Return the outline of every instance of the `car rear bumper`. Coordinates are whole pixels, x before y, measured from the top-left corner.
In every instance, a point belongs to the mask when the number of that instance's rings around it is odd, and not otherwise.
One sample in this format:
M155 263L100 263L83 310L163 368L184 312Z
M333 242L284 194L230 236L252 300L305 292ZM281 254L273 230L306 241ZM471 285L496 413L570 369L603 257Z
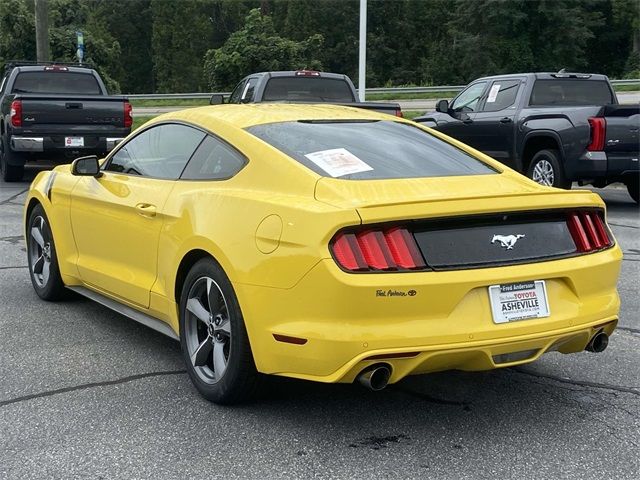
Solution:
M547 351L576 352L583 350L593 335L601 328L609 335L615 327L619 308L619 299L616 287L622 252L616 247L598 253L559 260L523 265L460 271L387 274L349 274L340 270L332 260L322 260L292 289L278 289L241 284L236 286L257 367L261 372L326 382L350 382L364 369L374 363L388 363L392 368L392 384L407 375L451 369L483 370L531 362ZM543 279L546 283L550 312L550 317L494 324L487 290L489 285Z
M637 174L640 170L640 153L636 152L619 152L589 151L581 155L575 163L567 166L567 174L572 180L609 179L613 181L632 174Z
M87 137L83 136L82 139L88 139L87 145L80 147L65 147L65 138L61 136L12 136L10 139L10 146L12 151L17 152L24 152L35 153L49 151L61 151L59 152L82 150L94 150L107 152L113 149L119 143L126 137L97 137L93 136Z

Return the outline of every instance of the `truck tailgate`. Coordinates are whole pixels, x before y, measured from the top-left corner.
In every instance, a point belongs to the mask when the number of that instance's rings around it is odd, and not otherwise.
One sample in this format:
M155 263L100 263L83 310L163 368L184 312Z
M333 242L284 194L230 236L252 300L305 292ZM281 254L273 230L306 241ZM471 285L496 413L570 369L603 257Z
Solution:
M104 125L110 125L114 127L124 127L124 108L125 101L124 97L73 95L27 95L18 95L16 99L22 100L22 111L23 125L26 129L32 126L59 125L89 126Z
M607 153L620 152L638 152L640 143L640 107L631 105L609 105L604 107L600 115L605 117L606 123L605 150Z

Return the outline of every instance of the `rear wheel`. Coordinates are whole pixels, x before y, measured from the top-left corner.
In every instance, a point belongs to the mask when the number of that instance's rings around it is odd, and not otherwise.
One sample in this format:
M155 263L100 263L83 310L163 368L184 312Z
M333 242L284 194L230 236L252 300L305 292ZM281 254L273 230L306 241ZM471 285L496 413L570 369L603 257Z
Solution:
M0 175L4 181L9 182L21 181L24 174L24 165L9 165L10 159L14 159L15 154L9 150L7 141L5 137L2 137L0 144Z
M54 301L62 299L66 293L59 269L54 241L47 217L41 205L37 205L32 211L29 217L27 233L27 245L29 272L34 289L39 297L48 301Z
M249 399L257 389L260 378L255 366L241 311L231 284L221 267L211 259L202 259L194 265L187 276L183 286L180 304L180 332L182 353L191 379L199 392L210 401L221 404L233 404Z
M566 179L563 167L560 161L560 154L558 150L550 150L541 150L534 155L528 169L527 176L539 184L559 188L569 189L572 183Z
M637 176L633 178L626 181L625 183L627 187L628 192L631 197L636 203L640 203L639 198L639 184L640 182L638 177Z

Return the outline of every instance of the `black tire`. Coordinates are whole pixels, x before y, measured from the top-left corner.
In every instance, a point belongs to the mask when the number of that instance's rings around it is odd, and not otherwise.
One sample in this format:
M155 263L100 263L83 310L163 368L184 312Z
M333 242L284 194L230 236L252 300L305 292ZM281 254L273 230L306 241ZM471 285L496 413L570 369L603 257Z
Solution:
M634 201L638 204L640 204L639 197L639 189L640 179L636 176L635 178L629 179L625 182L629 194Z
M40 298L47 301L57 301L66 297L66 290L60 274L56 248L48 219L41 205L37 205L30 214L26 233L27 245L27 253L30 277L35 291ZM39 238L34 229L39 231Z
M221 267L209 257L197 262L190 270L183 285L180 302L180 334L181 348L188 373L197 390L208 400L218 404L235 404L251 399L255 394L262 379L255 366L242 314L233 287ZM215 357L217 352L223 355L224 369L218 368ZM200 308L192 303L198 299L202 308L206 302L205 311L200 311L200 316L193 313ZM210 353L205 353L199 358L194 354L202 348L203 352L210 349ZM201 291L206 284L210 290ZM216 373L217 369L223 373ZM229 330L227 335L225 328Z
M547 150L541 150L534 155L527 171L527 176L538 183L543 185L566 189L571 189L571 181L567 179L560 158L560 151L549 149Z
M10 165L9 160L14 158L15 154L9 150L5 137L2 137L0 144L0 175L5 182L13 182L22 181L24 174L24 165Z

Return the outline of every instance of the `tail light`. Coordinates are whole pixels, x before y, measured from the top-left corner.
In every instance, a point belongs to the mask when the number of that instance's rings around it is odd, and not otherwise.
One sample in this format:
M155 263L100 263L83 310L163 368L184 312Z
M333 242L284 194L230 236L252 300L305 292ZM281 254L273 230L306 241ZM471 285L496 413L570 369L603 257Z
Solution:
M567 223L578 252L582 253L586 253L606 248L612 245L612 240L609 235L608 230L600 214L594 211L571 212L567 218Z
M398 107L395 111L395 116L402 118L404 118L404 116L401 109L399 108Z
M10 117L12 126L17 127L22 127L22 100L15 100L11 103L10 110Z
M424 269L426 264L412 235L406 228L397 226L384 229L368 229L357 232L339 232L330 243L330 249L337 263L346 270L355 272L374 271L391 271Z
M605 118L599 117L589 117L588 120L590 126L591 132L591 141L587 148L588 151L600 151L604 149L605 138L606 134L606 125Z
M131 127L133 123L132 112L132 106L128 101L124 101L124 126L125 128L129 128Z

